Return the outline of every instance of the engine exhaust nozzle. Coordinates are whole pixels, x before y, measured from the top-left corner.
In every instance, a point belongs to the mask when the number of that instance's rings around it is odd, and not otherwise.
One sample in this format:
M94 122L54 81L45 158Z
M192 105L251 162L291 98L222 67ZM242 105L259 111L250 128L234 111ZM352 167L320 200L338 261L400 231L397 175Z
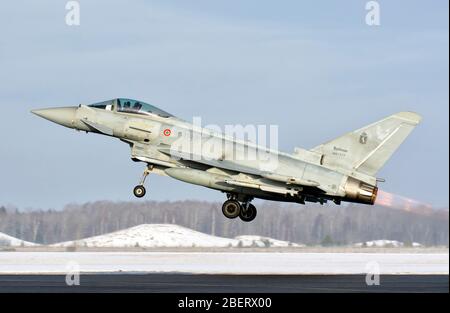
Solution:
M376 199L378 191L378 187L368 184L354 178L349 177L346 183L345 188L346 195L345 200L350 202L354 202L373 205Z

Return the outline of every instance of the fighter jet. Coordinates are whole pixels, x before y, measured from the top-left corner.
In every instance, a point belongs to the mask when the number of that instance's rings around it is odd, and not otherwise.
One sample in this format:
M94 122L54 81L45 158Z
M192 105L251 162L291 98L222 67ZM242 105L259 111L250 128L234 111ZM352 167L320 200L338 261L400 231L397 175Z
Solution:
M296 147L292 153L285 153L245 140L193 124L166 112L150 104L132 99L117 98L112 100L86 105L40 109L31 111L36 115L66 127L78 130L117 138L129 145L131 149L131 157L133 161L144 162L146 166L139 184L133 190L135 197L142 198L146 193L144 183L150 173L168 176L181 181L202 186L220 191L226 194L227 199L222 206L222 212L229 220L239 217L242 221L250 222L257 216L257 210L251 202L254 198L304 204L308 202L325 203L329 201L339 204L343 201L373 205L377 196L377 183L384 180L377 178L377 173L419 122L421 118L418 114L411 112L399 112L374 123L329 141L309 150Z

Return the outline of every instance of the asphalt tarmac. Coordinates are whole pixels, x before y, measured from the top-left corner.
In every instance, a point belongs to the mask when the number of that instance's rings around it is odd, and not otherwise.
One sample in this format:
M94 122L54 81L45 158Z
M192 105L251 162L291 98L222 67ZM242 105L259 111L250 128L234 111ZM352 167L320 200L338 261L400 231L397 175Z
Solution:
M356 292L360 293L383 292L394 293L398 292L427 293L449 293L449 275L380 275L380 285L366 285L366 275L209 275L187 274L82 274L79 278L79 285L66 285L66 276L62 275L0 275L0 293L76 293L80 292L89 293L315 293ZM73 277L69 277L69 282L77 282Z

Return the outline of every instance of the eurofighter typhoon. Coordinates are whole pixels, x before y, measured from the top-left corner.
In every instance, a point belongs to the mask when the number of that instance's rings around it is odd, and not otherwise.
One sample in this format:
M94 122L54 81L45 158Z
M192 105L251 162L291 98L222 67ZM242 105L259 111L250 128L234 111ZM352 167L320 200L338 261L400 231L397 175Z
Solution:
M94 104L33 110L32 113L58 124L81 131L90 132L117 138L130 145L132 160L146 163L146 167L140 182L133 190L135 196L141 198L147 193L144 184L147 176L152 173L168 176L182 181L225 192L227 199L222 206L222 213L228 218L233 219L238 217L245 222L250 222L256 217L257 211L251 201L255 198L278 201L299 203L312 202L324 203L330 200L339 205L343 201L373 205L377 196L377 182L382 181L375 175L420 121L422 117L412 112L399 112L374 123L322 144L310 150L295 148L293 153L285 153L274 150L247 140L239 140L234 137L189 123L145 102L122 98L118 98Z

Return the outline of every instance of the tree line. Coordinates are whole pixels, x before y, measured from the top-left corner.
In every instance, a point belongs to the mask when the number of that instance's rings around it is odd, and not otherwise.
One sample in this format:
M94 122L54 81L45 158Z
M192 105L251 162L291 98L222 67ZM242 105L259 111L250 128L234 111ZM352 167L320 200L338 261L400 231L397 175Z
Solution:
M448 211L439 210L425 215L377 206L369 206L353 204L338 206L332 204L320 206L315 204L299 205L264 202L258 203L258 216L252 223L245 223L239 220L228 220L221 214L221 203L194 201L157 202L153 201L137 202L121 202L99 201L89 203L68 205L62 210L34 210L25 212L0 207L0 232L28 241L46 244L79 239L111 232L142 224L167 223L181 225L205 233L230 238L240 235L258 235L310 245L326 244L343 245L379 239L397 240L407 243L417 242L429 246L442 245L449 246L449 218Z

